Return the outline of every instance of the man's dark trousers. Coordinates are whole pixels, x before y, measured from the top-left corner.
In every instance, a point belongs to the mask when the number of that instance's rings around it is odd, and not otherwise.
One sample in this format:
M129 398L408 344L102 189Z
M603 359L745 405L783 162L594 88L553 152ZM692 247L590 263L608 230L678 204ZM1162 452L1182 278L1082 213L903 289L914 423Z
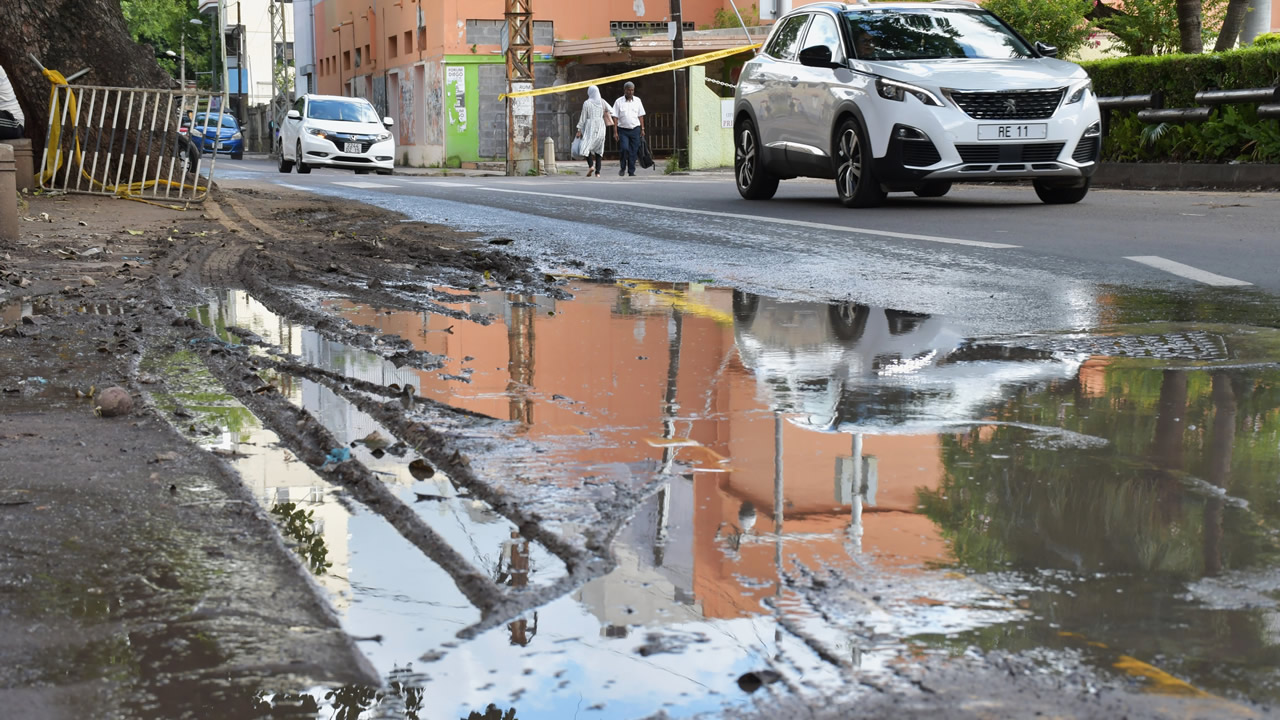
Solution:
M635 175L636 158L641 138L641 130L639 126L634 128L619 128L620 168L620 175L625 173L631 175Z

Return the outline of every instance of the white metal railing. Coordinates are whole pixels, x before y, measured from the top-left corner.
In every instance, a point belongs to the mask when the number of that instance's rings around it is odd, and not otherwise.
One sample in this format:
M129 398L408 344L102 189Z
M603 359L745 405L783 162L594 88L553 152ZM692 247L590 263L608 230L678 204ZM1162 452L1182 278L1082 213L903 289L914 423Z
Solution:
M41 189L183 203L204 201L212 182L216 151L208 163L202 163L200 147L188 135L197 114L205 114L216 134L221 125L223 112L217 95L189 91L64 85L55 85L39 178ZM183 119L191 120L184 129Z

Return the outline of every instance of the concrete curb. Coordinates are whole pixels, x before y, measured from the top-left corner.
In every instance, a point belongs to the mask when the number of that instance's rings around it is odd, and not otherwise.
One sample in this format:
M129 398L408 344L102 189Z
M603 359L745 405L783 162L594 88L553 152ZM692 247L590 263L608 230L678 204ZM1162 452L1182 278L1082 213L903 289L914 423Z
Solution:
M1111 163L1103 162L1093 177L1093 187L1168 189L1272 190L1280 189L1280 165L1262 164L1188 164L1166 163Z

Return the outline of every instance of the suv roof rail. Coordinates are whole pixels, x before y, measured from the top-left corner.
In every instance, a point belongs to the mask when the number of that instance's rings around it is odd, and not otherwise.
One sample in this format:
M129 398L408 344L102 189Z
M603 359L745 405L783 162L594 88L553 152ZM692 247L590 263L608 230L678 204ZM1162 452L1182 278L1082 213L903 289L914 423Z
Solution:
M981 5L973 0L934 0L935 4L950 5L975 8L976 9L981 8Z

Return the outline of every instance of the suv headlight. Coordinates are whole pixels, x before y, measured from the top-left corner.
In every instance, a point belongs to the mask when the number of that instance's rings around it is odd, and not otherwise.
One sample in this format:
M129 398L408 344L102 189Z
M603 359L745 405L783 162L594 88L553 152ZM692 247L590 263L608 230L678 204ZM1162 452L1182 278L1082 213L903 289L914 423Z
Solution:
M907 95L913 96L923 104L939 107L944 107L942 101L933 93L921 87L901 82L877 77L876 82L877 92L881 98L900 102L904 100Z
M374 139L375 142L381 142L389 140L392 138L392 134L389 132L384 132L377 135Z
M1082 101L1087 92L1091 91L1092 85L1091 79L1075 87L1064 104L1069 105Z
M327 134L325 130L317 128L312 128L308 127L310 128L306 128L306 132L314 136L322 138L327 138Z

